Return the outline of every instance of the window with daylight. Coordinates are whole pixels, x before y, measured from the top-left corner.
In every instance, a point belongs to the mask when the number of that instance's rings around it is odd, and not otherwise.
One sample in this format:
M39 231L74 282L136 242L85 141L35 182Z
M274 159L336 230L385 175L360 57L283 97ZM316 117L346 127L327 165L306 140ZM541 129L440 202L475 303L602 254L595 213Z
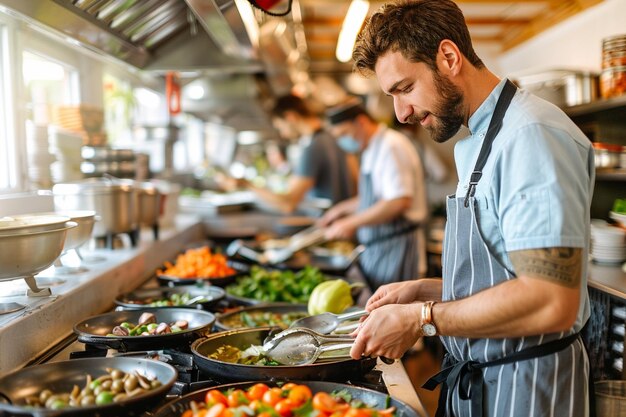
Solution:
M9 35L7 27L0 21L0 193L12 191L17 185L17 169L15 163L16 157L13 124L11 114L13 93L10 91L9 42Z

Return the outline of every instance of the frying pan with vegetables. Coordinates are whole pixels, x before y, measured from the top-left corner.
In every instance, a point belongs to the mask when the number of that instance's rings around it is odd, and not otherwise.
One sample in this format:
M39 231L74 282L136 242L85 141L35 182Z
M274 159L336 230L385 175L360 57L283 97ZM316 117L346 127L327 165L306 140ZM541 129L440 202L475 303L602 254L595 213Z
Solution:
M215 315L207 311L179 308L163 309L154 308L150 309L116 311L88 318L74 325L74 331L78 336L80 342L106 349L110 348L122 351L154 350L175 347L185 347L195 340L209 334L215 321ZM114 328L125 322L136 324L143 313L153 313L156 317L156 323L173 323L186 320L189 327L178 332L154 335L124 336L117 335L109 336Z
M381 410L391 407L395 407L395 417L419 417L417 413L407 404L401 401L394 399L383 393L372 390L351 385L333 382L313 381L294 381L295 383L308 386L313 394L320 392L330 393L335 392L341 393L342 397L349 397L353 400L358 400L368 407L375 408ZM218 390L224 392L230 390L245 390L254 385L260 382L264 383L271 387L279 386L275 382L261 381L257 378L254 382L249 382L237 383L219 386L191 393L169 403L156 412L155 417L180 417L182 413L189 409L191 401L197 402L204 402L208 391L213 390ZM303 417L309 417L316 413L312 407L308 414L297 414Z
M194 285L185 285L183 286L154 288L137 290L120 296L115 299L116 304L126 309L157 308L180 308L207 309L226 297L225 296L225 291L220 287L205 285L200 286ZM190 303L188 303L196 298L197 301Z
M89 358L47 363L42 365L29 366L5 375L0 380L0 414L45 417L81 415L86 416L117 416L126 415L130 412L144 410L164 397L176 380L177 372L173 367L162 362L145 359L133 358L112 357L108 358ZM45 390L49 390L55 393L71 393L75 385L81 387L85 386L87 373L94 379L107 374L107 368L113 368L128 374L137 373L148 380L155 379L159 381L160 386L146 391L141 391L134 395L121 399L116 402L98 405L94 404L82 407L60 409L36 408L26 406L26 397L38 396Z
M306 304L274 303L271 304L259 305L248 307L235 311L219 315L215 323L215 327L221 331L247 327L249 328L275 326L286 328L291 324L292 320L308 316Z
M221 347L227 345L243 350L253 345L261 345L272 329L268 327L254 329L248 328L232 330L213 334L204 339L199 339L194 342L191 347L195 362L200 369L216 380L222 382L260 380L339 380L344 381L353 376L361 375L370 371L376 364L376 358L363 358L359 360L347 359L331 359L307 365L293 366L251 365L238 364L210 358L208 357Z

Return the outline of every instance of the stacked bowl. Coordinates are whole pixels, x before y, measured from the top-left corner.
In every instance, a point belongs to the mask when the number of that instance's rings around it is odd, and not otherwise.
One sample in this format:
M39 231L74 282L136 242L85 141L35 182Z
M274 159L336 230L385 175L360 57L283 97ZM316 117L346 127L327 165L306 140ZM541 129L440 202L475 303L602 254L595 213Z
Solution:
M24 278L34 292L41 291L34 285L33 276L49 267L59 256L63 249L68 230L78 226L69 217L52 215L25 215L0 218L0 281L4 281Z
M626 261L626 230L613 226L602 220L597 220L593 219L591 223L591 256L593 261L604 264L618 264Z

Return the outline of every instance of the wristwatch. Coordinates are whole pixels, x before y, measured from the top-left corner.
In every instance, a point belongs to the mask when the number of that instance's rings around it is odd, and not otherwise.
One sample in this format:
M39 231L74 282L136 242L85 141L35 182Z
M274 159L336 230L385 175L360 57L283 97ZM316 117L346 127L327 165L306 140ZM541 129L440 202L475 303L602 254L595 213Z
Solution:
M422 308L421 323L421 327L422 331L425 336L435 336L438 332L433 320L432 313L432 307L437 302L433 301L428 301L423 303Z

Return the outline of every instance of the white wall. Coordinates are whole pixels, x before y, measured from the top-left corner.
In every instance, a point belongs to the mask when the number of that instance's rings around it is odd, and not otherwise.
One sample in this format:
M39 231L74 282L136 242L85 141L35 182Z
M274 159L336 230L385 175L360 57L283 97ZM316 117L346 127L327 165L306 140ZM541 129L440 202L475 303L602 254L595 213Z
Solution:
M502 54L497 60L499 68L493 68L501 76L507 76L513 74L531 72L537 72L547 69L561 68L568 69L579 69L600 72L602 55L602 39L612 35L626 34L626 0L604 0L603 2L586 10L543 32L524 43Z

